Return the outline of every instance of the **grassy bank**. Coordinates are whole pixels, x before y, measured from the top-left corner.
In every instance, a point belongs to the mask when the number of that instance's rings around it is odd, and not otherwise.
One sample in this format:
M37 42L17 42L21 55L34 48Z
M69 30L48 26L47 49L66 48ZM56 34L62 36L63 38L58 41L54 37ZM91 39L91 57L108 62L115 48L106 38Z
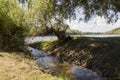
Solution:
M39 42L31 44L30 45L36 48L41 49L47 52L48 54L55 55L57 59L61 62L62 62L66 61L70 63L74 63L78 65L80 65L93 70L94 71L95 71L101 75L109 78L110 79L119 80L120 78L120 40L119 36L118 38L89 38L81 37L77 37L72 40L67 42L55 41L47 41Z
M59 78L51 76L50 74L44 73L37 67L39 66L36 66L33 60L26 58L22 55L17 55L18 53L17 54L16 53L0 52L0 80L62 80L62 78ZM19 53L20 54L21 54L23 53Z
M108 34L120 34L120 27L106 32L104 33Z

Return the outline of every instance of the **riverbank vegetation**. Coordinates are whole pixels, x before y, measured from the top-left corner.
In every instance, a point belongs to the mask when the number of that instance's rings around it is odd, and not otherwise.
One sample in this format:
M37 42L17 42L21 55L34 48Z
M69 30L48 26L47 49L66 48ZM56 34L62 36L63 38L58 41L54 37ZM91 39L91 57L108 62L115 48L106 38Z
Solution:
M120 34L120 28L118 28L105 32L105 34Z
M38 67L34 62L34 60L27 58L24 56L24 53L6 52L0 52L0 80L65 80L61 78L63 77L58 77L54 76L54 78L51 74L45 73L39 68Z
M19 7L16 1L11 0L5 1L7 0L0 0L0 48L7 50L12 51L22 50L22 48L24 45L24 38L27 32L26 26L27 27L25 24L26 23L25 20L25 10Z
M1 48L12 51L22 50L22 48L24 45L24 37L29 36L27 35L35 36L38 30L40 35L48 35L53 34L57 36L59 40L71 40L71 38L66 32L69 27L65 22L65 20L72 20L76 19L75 10L79 9L81 6L84 10L83 12L85 17L79 20L86 21L87 21L94 15L104 16L106 20L108 23L112 22L116 22L118 18L118 16L117 12L119 12L119 7L118 9L119 4L116 4L117 0L111 1L97 1L97 3L96 5L96 1L92 1L90 5L88 0L83 1L85 0L78 1L80 0L73 1L69 1L63 0L64 1L52 0L35 0L37 1L29 0L0 0L0 39L1 37L0 44L0 48ZM114 11L110 14L109 10L110 10ZM104 3L109 4L107 5L103 5ZM37 29L34 28L37 27ZM112 6L107 6L110 5ZM68 4L65 4L66 3ZM101 7L102 6L104 7Z
M34 36L35 36L39 30L39 34L44 35L49 35L53 34L57 36L59 40L60 41L48 42L40 43L42 48L50 54L55 55L57 59L58 58L60 62L67 61L70 63L73 62L79 65L81 65L91 69L103 75L104 76L114 78L119 76L120 67L119 66L120 57L119 59L120 42L118 42L119 38L100 38L102 39L94 38L77 38L72 40L71 36L69 36L66 32L69 27L65 22L65 20L75 20L76 18L75 12L78 8L78 13L80 8L84 9L83 10L84 16L82 17L85 17L79 20L86 21L87 21L95 15L105 17L105 18L108 23L112 22L116 22L118 19L118 14L116 13L120 12L119 4L119 0L91 0L93 1L85 0L0 0L0 50L3 50L12 52L16 52L16 53L24 51L24 38L29 35ZM20 58L16 55L13 57L9 57L13 59L12 60L7 56L13 56L13 54L5 54L5 55L1 53L0 56L1 61L0 62L0 69L1 73L0 74L0 78L3 77L2 79L15 79L22 78L23 80L27 77L33 79L31 80L37 79L33 77L36 76L40 80L42 77L42 73L41 75L37 74L40 73L35 70L34 72L34 67L30 67L33 63L29 63L30 59L27 64L25 59ZM15 77L17 76L15 75L16 73L19 77ZM49 79L50 80L47 76L45 79ZM22 67L21 68L22 65L26 65ZM114 65L114 68L111 66ZM37 27L37 29L34 28ZM21 73L22 71L23 75ZM26 62L21 62L24 61Z
M119 80L120 78L120 42L119 44L120 39L119 37L109 38L94 38L78 37L74 37L74 39L67 42L59 41L47 41L37 42L29 45L31 46L40 49L44 50L47 53L51 55L53 55L61 62L67 61L67 62L76 64L93 70L94 71L105 77L106 77L112 80Z
M78 30L68 29L67 29L66 33L69 35L95 35L104 34L101 32L83 32Z

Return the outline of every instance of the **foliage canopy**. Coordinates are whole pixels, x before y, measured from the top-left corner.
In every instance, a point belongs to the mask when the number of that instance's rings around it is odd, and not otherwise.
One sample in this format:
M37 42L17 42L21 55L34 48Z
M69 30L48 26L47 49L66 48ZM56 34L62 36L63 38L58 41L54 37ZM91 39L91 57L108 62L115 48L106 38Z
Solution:
M83 19L88 20L89 20L89 19L92 15L96 15L103 16L107 19L107 21L111 22L112 21L116 21L118 18L118 12L120 12L120 7L119 9L120 5L120 1L118 0L54 0L57 1L55 2L60 4L57 4L56 5L56 9L55 11L60 13L61 14L65 17L70 18L72 14L74 17L75 13L74 12L76 7L82 7L84 10L85 18Z
M0 44L5 44L7 45L5 47L9 46L6 44L9 44L13 50L13 47L16 47L17 43L19 46L24 43L24 38L27 32L26 30L27 30L31 29L30 34L33 34L37 30L45 34L53 34L57 35L58 38L62 39L66 38L66 31L69 27L64 22L65 19L69 19L76 18L75 12L76 8L78 8L82 7L85 15L83 20L87 21L92 17L90 16L95 15L104 16L108 22L115 22L117 21L119 17L118 15L120 11L120 4L119 0L0 0L0 36L2 39L0 42ZM20 6L21 3L24 6ZM36 29L32 27L37 27ZM37 29L41 28L40 29L40 30ZM18 42L20 41L21 43ZM26 5L28 6L25 6Z
M116 22L118 20L119 16L118 16L120 9L120 4L119 0L34 0L36 1L32 0L29 0L28 3L28 9L33 13L32 17L32 20L36 21L35 22L35 24L33 25L40 24L41 28L41 32L45 34L49 34L52 33L58 36L62 34L60 33L65 33L63 34L65 35L60 37L65 37L66 35L66 30L68 27L64 22L65 19L76 19L77 16L76 15L75 10L79 10L79 8L83 8L84 12L84 16L85 15L83 19L81 20L88 21L93 15L104 16L106 20L108 23L112 22Z

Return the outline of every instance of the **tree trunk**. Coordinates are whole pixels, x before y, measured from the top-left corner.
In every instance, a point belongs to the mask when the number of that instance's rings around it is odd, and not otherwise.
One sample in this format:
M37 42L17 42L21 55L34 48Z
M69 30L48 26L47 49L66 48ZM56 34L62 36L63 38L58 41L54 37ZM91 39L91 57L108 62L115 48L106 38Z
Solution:
M0 48L2 48L3 44L3 38L1 33L0 35Z
M59 40L63 41L67 41L72 40L71 36L66 34L66 29L64 30L60 30L60 28L56 29L55 29L52 27L46 27L46 31L48 31L46 33L50 34L54 33L52 34L56 35Z
M54 32L58 39L63 41L67 41L72 40L71 36L66 34L66 32L55 32L57 31Z

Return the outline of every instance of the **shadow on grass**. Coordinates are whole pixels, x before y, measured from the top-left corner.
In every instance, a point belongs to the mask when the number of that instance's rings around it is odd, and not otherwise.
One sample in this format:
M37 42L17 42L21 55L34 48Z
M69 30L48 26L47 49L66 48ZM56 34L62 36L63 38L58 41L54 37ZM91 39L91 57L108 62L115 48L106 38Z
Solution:
M77 37L72 40L66 42L58 41L45 41L32 44L31 45L31 46L45 50L48 54L55 55L57 59L61 62L67 61L67 62L76 64L81 66L86 67L93 70L97 72L103 76L108 77L114 79L120 79L120 37L106 38L93 38L81 37Z

